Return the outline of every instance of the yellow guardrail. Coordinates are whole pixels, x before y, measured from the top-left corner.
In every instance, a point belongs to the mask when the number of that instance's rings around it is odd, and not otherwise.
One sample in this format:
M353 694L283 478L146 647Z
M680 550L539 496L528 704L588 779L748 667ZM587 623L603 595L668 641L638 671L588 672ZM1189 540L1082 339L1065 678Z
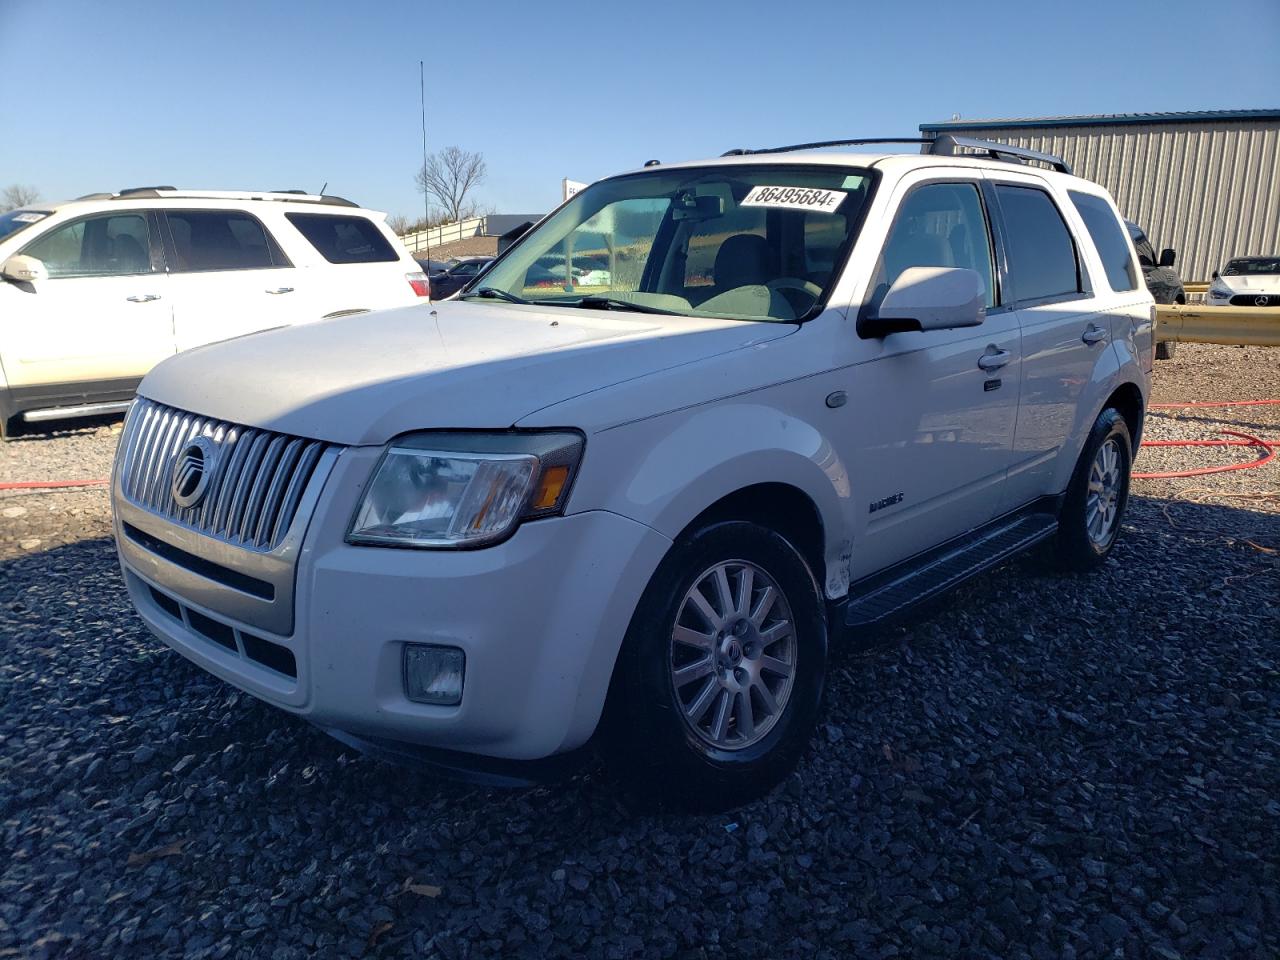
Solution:
M1209 282L1186 282L1183 284L1184 290L1187 294L1203 294L1208 292Z
M1198 342L1203 343L1280 346L1280 307L1259 308L1230 306L1210 307L1195 305L1157 305L1156 341Z

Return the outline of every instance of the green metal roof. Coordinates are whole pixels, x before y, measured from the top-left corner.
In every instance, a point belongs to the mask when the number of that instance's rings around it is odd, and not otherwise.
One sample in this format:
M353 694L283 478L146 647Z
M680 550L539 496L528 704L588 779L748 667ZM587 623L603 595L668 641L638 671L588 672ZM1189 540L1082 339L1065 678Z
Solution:
M1233 110L1166 112L1072 116L957 120L920 124L919 131L926 133L954 130L987 130L1092 126L1105 125L1151 125L1155 124L1250 120L1280 120L1280 109L1245 109Z

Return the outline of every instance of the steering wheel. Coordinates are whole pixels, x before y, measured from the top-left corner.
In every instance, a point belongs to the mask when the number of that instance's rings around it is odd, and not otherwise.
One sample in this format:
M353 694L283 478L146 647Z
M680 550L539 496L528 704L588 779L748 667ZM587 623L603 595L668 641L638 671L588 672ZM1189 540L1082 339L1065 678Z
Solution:
M780 277L769 281L765 285L767 289L781 293L798 315L805 313L817 300L821 296L822 288L813 282L795 277ZM786 291L793 291L806 295L810 298L809 303L798 303L794 297L787 294Z
M819 285L801 278L793 277L779 277L767 282L765 286L772 290L797 289L809 294L816 300L821 295L822 289Z

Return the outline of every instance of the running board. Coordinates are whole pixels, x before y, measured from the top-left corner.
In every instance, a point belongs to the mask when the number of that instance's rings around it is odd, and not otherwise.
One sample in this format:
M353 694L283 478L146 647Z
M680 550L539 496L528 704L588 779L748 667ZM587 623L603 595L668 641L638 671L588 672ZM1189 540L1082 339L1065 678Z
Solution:
M127 411L132 401L117 401L48 408L25 411L22 415L24 421L29 423L112 414Z
M864 627L883 622L913 606L949 590L971 577L995 566L1054 534L1058 526L1056 516L1046 513L1031 513L1000 521L994 526L984 527L915 558L906 561L852 585L846 607L846 627Z

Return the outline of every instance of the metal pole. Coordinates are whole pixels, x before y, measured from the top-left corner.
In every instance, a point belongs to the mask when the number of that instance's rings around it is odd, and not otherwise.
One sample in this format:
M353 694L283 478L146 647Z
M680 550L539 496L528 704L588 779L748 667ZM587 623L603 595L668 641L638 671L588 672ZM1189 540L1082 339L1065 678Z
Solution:
M422 169L425 175L427 163L427 141L425 103L425 78L424 63L420 59L420 96L423 146L422 155ZM424 232L429 230L429 194L424 180ZM430 276L430 242L429 231L425 236L426 241L427 265L426 273ZM428 282L429 302L433 297Z

